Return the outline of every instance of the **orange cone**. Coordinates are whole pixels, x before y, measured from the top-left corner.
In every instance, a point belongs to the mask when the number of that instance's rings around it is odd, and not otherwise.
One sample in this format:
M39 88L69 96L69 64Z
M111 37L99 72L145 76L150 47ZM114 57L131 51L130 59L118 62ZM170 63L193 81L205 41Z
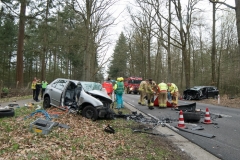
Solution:
M210 116L209 109L207 107L206 110L204 121L203 123L206 124L212 124L212 122L210 118Z
M179 119L178 126L176 127L181 128L185 128L183 129L187 128L184 123L184 119L183 115L182 110L180 110L179 115Z

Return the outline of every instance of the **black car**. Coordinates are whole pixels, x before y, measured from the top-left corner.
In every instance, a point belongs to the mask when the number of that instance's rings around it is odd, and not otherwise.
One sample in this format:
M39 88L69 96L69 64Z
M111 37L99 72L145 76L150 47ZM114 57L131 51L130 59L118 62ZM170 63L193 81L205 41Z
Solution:
M217 87L213 86L194 86L194 87L184 90L183 95L183 99L188 100L196 100L212 98L217 98L219 93L219 89L218 91Z

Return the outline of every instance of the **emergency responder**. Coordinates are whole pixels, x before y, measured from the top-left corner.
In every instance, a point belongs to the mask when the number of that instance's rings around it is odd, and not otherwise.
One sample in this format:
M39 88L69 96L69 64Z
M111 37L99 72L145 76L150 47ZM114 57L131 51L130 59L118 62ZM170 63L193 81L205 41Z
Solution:
M173 83L167 83L167 84L169 88L169 90L172 96L172 105L175 109L177 107L178 101L178 87Z
M111 99L112 97L113 89L113 85L110 78L108 76L107 80L102 83L102 87L106 89L107 93L110 97Z
M35 76L34 78L31 85L32 92L33 98L33 100L35 100L36 88L37 78Z
M172 101L172 97L168 86L167 94L167 98L170 103Z
M148 79L145 80L141 81L140 86L139 84L139 88L140 98L138 104L145 105L146 105L145 102L144 97L145 99L147 87Z
M154 109L153 106L154 102L153 104L154 100L154 94L155 94L157 89L157 85L156 85L155 81L154 81L151 79L149 79L147 84L147 88L146 90L148 105L149 109Z
M167 91L168 87L166 83L165 84L163 80L162 82L158 84L158 97L159 107L162 108L164 107L165 108L167 107L167 103L166 105L167 101Z
M45 91L48 84L48 83L45 79L43 82L42 80L42 84L41 95L41 99L43 99L43 95Z
M123 79L124 81L123 77L119 77L118 76L117 81L114 86L113 88L115 92L116 96L117 103L117 107L115 108L119 109L124 108L123 105L123 101L122 97L124 90L124 86Z
M36 85L36 91L34 100L37 102L41 101L38 99L40 91L42 87L42 83L41 83L40 79L38 79Z

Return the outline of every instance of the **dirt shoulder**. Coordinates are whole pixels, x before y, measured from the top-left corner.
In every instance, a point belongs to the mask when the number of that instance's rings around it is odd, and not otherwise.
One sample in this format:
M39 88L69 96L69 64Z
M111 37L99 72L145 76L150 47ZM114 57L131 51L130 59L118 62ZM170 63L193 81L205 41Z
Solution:
M193 101L199 103L203 103L207 104L218 105L226 107L235 108L240 108L240 97L230 98L226 95L222 95L224 96L220 96L220 101L217 100L219 99L204 99L196 101L192 100Z

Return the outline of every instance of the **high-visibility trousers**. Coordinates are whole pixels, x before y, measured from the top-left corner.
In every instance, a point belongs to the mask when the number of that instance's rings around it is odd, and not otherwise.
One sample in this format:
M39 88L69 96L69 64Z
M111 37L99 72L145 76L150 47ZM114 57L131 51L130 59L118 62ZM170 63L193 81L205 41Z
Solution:
M163 91L159 93L158 97L159 107L167 107L167 91Z

